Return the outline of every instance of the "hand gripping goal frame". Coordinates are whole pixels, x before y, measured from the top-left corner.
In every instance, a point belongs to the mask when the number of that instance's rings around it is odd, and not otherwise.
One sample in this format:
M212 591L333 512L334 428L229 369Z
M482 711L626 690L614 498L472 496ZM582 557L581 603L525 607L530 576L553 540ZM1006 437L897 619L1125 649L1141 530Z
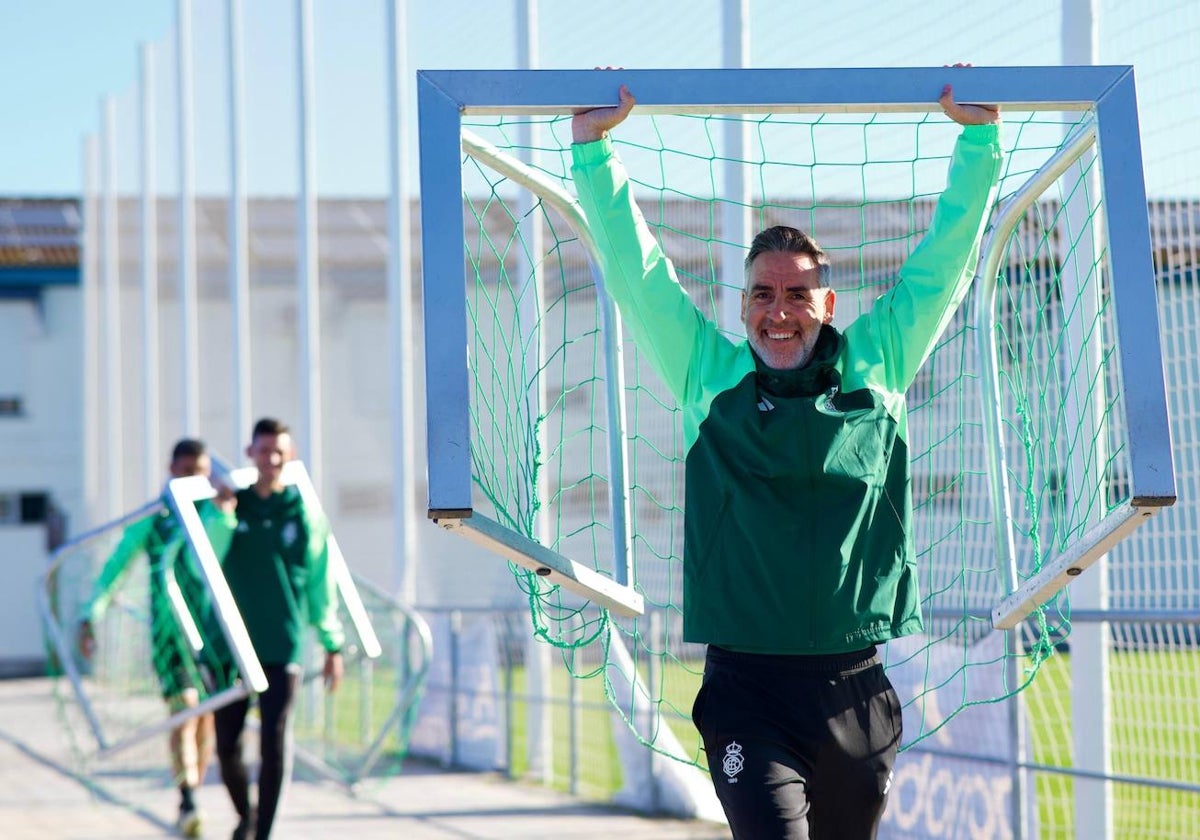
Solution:
M993 626L1009 629L1157 511L1173 503L1176 494L1165 393L1133 71L1128 67L1042 67L1034 68L784 70L590 71L425 71L418 74L420 136L430 518L616 613L628 615L643 611L629 560L629 538L618 519L630 496L624 483L620 328L615 312L605 313L610 455L614 556L611 574L599 573L476 511L472 498L472 453L466 297L462 253L454 244L464 241L462 159L463 151L529 187L538 174L491 152L463 129L463 117L562 115L576 109L614 104L616 87L624 82L637 94L639 114L774 114L927 112L937 110L935 94L951 79L959 102L995 102L1008 111L1090 112L1090 116L1025 188L998 209L982 253L975 300L982 366L980 394L988 421L985 434L994 507L996 567L1009 589L991 609ZM1043 558L1039 572L1024 581L1017 576L1012 519L1003 411L998 396L1000 368L994 343L995 278L1013 224L1046 184L1091 154L1099 154L1105 228L1119 233L1106 252L1115 322L1126 340L1115 348L1122 383L1121 422L1130 430L1126 498L1062 550ZM574 200L538 192L543 201L569 214ZM1089 429L1084 408L1078 423Z

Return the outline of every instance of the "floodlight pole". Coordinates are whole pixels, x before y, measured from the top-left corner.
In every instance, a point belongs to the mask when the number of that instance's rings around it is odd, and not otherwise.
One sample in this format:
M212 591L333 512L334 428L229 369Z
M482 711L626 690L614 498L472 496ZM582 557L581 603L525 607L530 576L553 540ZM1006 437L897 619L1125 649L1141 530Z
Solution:
M191 24L191 0L177 0L177 99L179 166L178 224L178 250L177 254L181 337L182 430L185 435L194 437L199 435L199 370L194 179L193 98L193 74Z
M297 132L299 140L299 193L297 205L297 243L298 325L300 401L304 432L306 437L303 455L318 490L323 486L323 464L320 361L321 353L319 284L317 242L317 219L313 63L314 44L311 0L296 0L297 24Z
M723 199L721 213L720 282L718 323L721 328L741 334L740 315L741 291L744 287L742 264L744 253L751 240L750 190L745 167L746 152L749 146L750 128L747 121L732 119L724 122ZM733 69L743 69L750 66L749 0L725 0L722 5L723 67Z
M407 0L389 0L387 8L389 196L388 213L388 252L387 261L390 358L393 364L390 389L393 491L392 497L393 545L395 585L402 603L410 605L416 602L419 557L415 493L418 473L416 447L417 430L414 399L416 346L413 316L412 231L408 169L408 31Z
M1109 687L1109 622L1083 622L1072 628L1071 698L1074 765L1098 776L1076 778L1074 786L1074 821L1077 836L1106 840L1113 836L1112 783L1102 778L1112 771L1110 746L1111 694ZM1090 224L1092 200L1100 194L1094 150L1081 158L1074 170L1081 185L1066 202L1067 229L1080 237L1061 264L1062 305L1080 301L1066 331L1069 359L1078 359L1078 370L1063 373L1079 384L1079 379L1105 389L1099 341L1100 286L1102 282L1094 224ZM1085 482L1104 482L1106 427L1097 413L1106 401L1089 397L1072 392L1066 402L1066 428L1079 430L1079 444L1073 448L1066 504L1071 505L1076 495L1090 496ZM1099 13L1097 0L1062 0L1062 62L1068 65L1093 65L1099 62ZM1101 556L1087 574L1079 576L1070 586L1072 608L1103 610L1109 606L1107 558ZM1096 214L1095 224L1103 224L1102 214Z
M117 194L117 170L115 99L111 94L103 98L101 108L101 171L100 285L102 292L104 381L104 450L105 454L104 487L106 518L115 518L123 509L123 482L124 464L123 451L121 346L118 207Z
M519 304L522 343L529 349L525 364L529 370L544 371L546 362L545 332L540 327L541 313L545 304L544 274L542 269L543 239L541 218L536 209L537 197L523 189L519 194L518 216L519 238L525 248L518 249L516 277L531 279ZM553 781L553 732L551 708L543 699L550 697L552 688L550 647L531 633L526 644L529 696L527 711L527 741L531 775L548 785ZM517 68L525 70L536 69L539 63L538 46L538 0L516 0ZM551 541L548 508L550 491L546 465L540 464L530 501L534 515L533 532L537 543L548 547ZM531 410L529 421L536 424L539 453L548 452L544 423L540 423L549 402L546 376L534 376L533 392L525 395L526 404ZM522 162L536 167L539 132L531 120L518 123L516 135ZM536 331L536 340L527 343L528 331Z
M99 385L98 298L98 188L99 157L97 135L89 133L83 137L82 149L83 196L81 218L81 341L83 381L83 410L82 425L84 512L85 527L95 527L105 518L100 500L100 467L101 433L98 406Z
M227 221L229 288L233 337L232 382L232 432L229 453L237 453L250 434L252 364L249 321L249 284L245 150L244 135L243 50L241 0L226 0L227 34L229 149L229 201L227 209Z
M143 495L152 499L159 493L162 456L160 449L159 326L156 172L156 125L154 113L155 86L154 65L155 52L152 44L146 43L141 46L139 95L140 147L140 216L143 390Z

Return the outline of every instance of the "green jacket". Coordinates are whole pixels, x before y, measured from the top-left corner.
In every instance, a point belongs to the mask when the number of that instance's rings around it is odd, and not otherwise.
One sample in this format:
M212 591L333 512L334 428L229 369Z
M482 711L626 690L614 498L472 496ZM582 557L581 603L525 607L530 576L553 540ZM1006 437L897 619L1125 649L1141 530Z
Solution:
M922 629L913 544L907 418L904 393L968 291L1001 163L997 126L968 126L962 132L929 231L901 268L897 283L843 332L824 327L812 363L798 371L772 371L761 364L746 341L730 342L691 302L634 202L628 178L608 139L574 146L573 180L601 254L605 287L620 310L626 330L649 359L680 406L685 445L684 639L742 651L783 654L837 653L859 649Z
M312 624L325 651L339 651L344 639L337 613L336 583L328 570L328 522L317 512L308 510L294 485L263 499L251 488L237 492L236 516L229 517L234 530L222 567L259 659L263 664L278 665L301 662L304 628Z

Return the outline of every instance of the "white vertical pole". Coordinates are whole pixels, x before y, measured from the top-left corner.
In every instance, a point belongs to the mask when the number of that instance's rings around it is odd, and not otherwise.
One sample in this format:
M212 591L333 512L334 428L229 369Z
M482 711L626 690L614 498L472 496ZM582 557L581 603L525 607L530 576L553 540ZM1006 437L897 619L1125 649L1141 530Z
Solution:
M416 602L419 557L416 506L417 461L415 403L415 356L417 344L413 325L412 230L409 193L408 162L408 89L407 0L388 0L387 9L389 192L388 219L388 292L390 357L393 365L390 391L393 489L392 511L396 586L402 602L410 605Z
M193 73L191 42L191 0L177 0L177 89L179 168L178 226L178 266L182 376L182 432L188 436L199 436L199 368L195 221L194 202Z
M83 421L82 425L84 512L87 528L99 526L107 508L101 501L100 469L102 442L101 424L98 410L99 378L100 372L98 330L99 313L98 270L98 206L99 152L96 134L86 134L83 139L83 175L81 279L81 340L83 380Z
M104 387L104 490L107 518L114 518L124 511L123 486L124 459L123 455L121 345L118 235L117 167L115 101L111 94L103 98L101 113L101 195L100 282L103 298L102 304Z
M553 782L553 734L551 705L541 700L552 695L550 647L531 633L526 644L526 660L529 701L527 708L527 737L530 774L547 785ZM518 264L514 277L530 279L520 304L520 321L523 331L537 329L545 295L541 260L543 241L541 218L534 210L536 199L529 191L521 190L518 211L520 235L524 248L518 250ZM536 69L538 65L538 0L516 0L517 68ZM534 536L541 545L550 545L549 519L546 504L549 498L549 480L545 469L539 469L534 490L537 507L534 524ZM525 162L536 166L537 129L530 121L522 121L516 128L519 156ZM547 385L545 376L537 376L533 392L525 397L533 410L528 419L533 422L543 415L547 402ZM533 350L524 362L527 371L544 371L546 358L545 331L538 329L538 341L526 343ZM540 452L549 452L543 427L538 432Z
M304 434L304 456L312 479L319 491L323 484L320 349L320 319L317 238L314 110L312 0L297 0L297 82L299 154L299 185L297 231L297 275L299 302L298 344L300 349L299 372Z
M160 419L157 233L155 128L154 103L155 95L154 46L146 42L141 48L140 121L140 158L141 278L143 384L143 491L147 498L153 498L161 488L161 470L162 464Z
M744 167L738 162L744 160L749 146L749 123L731 119L725 122L723 134L723 148L726 161L723 167L723 201L721 207L720 281L723 286L719 295L720 307L718 322L722 328L741 334L741 292L744 286L743 259L751 240L750 186ZM750 67L749 0L724 0L722 7L723 67L733 69Z
M241 11L241 0L226 0L227 22L229 151L229 200L227 218L229 250L229 284L233 338L232 380L233 385L232 424L229 453L234 457L250 434L252 363L249 326L249 279L245 174L243 71L243 53Z
M1076 379L1091 381L1100 369L1099 330L1093 329L1098 320L1100 284L1094 224L1100 224L1100 215L1090 219L1089 199L1098 195L1099 185L1093 153L1088 153L1070 173L1085 180L1086 189L1078 189L1065 208L1068 229L1075 240L1074 250L1063 260L1061 284L1064 309L1079 301L1067 330L1066 342ZM1075 767L1093 773L1111 773L1110 736L1111 693L1109 683L1109 622L1079 622L1073 627L1071 638L1071 674L1072 726ZM1102 470L1095 466L1105 464L1103 427L1096 415L1106 400L1093 394L1091 406L1077 403L1087 396L1072 387L1067 407L1067 428L1080 429L1080 451L1072 453L1071 474L1067 483L1068 506L1078 494L1094 492L1085 485L1103 481ZM1062 60L1065 65L1092 65L1099 61L1098 3L1094 0L1064 0L1062 11ZM1113 837L1112 784L1106 780L1077 777L1074 783L1075 836L1106 840ZM1109 606L1107 558L1102 558L1070 585L1071 602L1075 608L1102 610ZM1085 441L1095 441L1099 451L1086 451ZM1084 466L1093 456L1091 471Z

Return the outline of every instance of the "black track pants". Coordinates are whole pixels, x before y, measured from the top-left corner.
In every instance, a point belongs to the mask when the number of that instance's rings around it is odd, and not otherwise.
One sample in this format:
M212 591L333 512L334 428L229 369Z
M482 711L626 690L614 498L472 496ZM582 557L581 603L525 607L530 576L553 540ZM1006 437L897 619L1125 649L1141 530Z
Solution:
M260 718L261 763L258 784L258 803L255 840L268 840L284 785L291 771L289 716L301 678L298 666L264 665L269 687L258 698ZM249 778L243 756L242 739L249 702L244 699L216 711L215 718L218 757L223 781L240 818L245 819L250 815Z
M901 707L873 648L854 653L823 656L787 656L736 653L710 646L701 689L693 706L693 719L702 736L713 783L736 840L868 840L877 836L901 736Z

